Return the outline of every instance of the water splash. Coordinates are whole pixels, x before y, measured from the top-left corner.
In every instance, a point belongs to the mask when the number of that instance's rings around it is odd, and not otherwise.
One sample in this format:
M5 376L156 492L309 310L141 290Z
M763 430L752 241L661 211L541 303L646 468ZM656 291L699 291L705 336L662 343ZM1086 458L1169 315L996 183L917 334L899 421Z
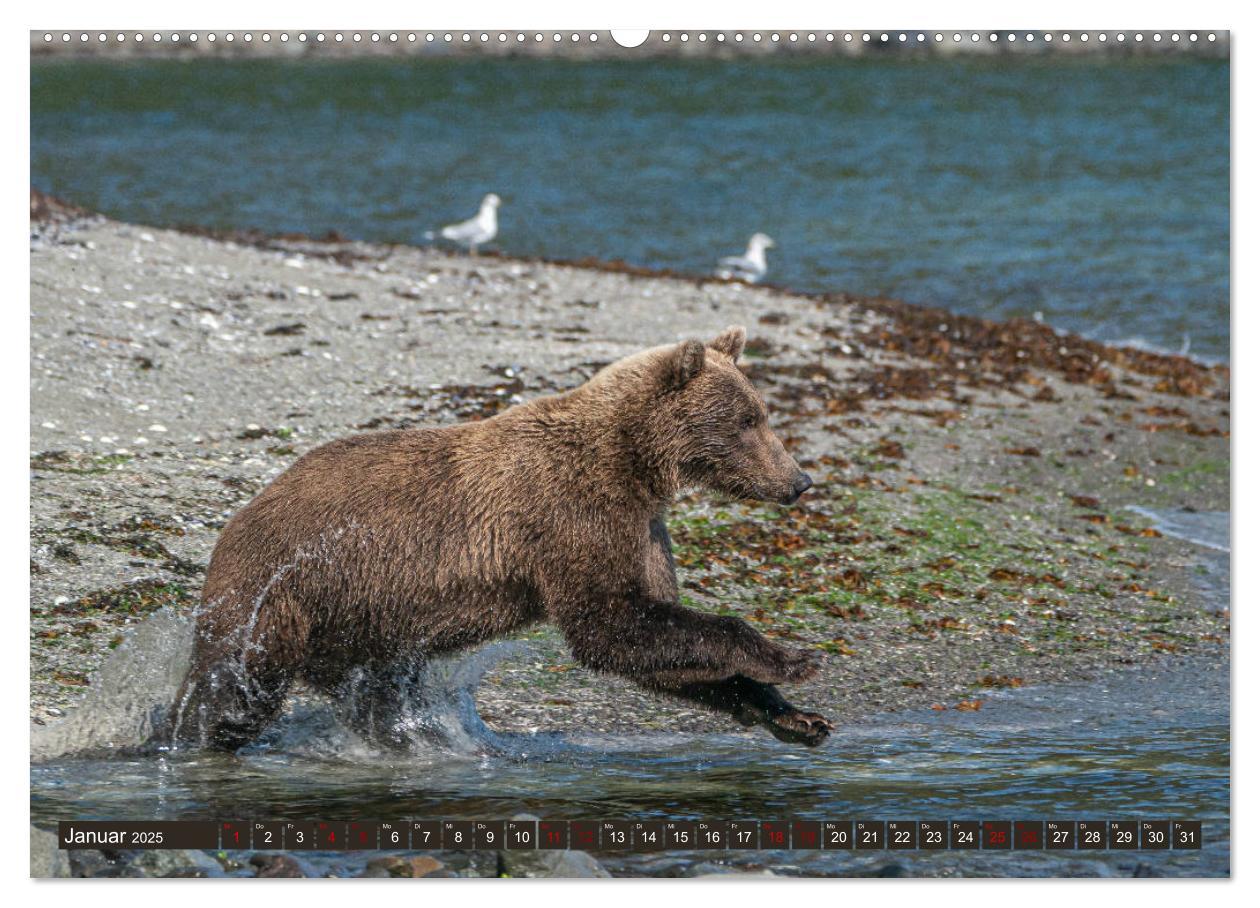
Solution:
M299 687L287 700L283 713L246 752L282 752L351 760L389 753L510 754L522 751L516 735L501 735L488 728L476 710L475 694L486 673L503 660L523 654L528 648L523 642L494 643L476 652L398 665L390 675L359 673L331 698ZM164 729L191 661L195 631L195 615L162 609L137 626L94 675L85 698L65 718L52 725L31 727L31 761L44 762L59 757L125 755L162 749L153 743Z
M104 751L132 751L144 748L163 724L190 663L195 626L193 616L164 608L139 624L93 676L87 694L67 716L55 724L31 727L30 760L38 762L69 754L81 754Z
M348 760L376 759L382 756L434 754L474 756L492 754L511 754L521 750L516 735L503 735L488 728L477 711L475 695L486 673L503 661L529 651L522 641L494 643L472 653L429 659L395 667L388 677L366 671L357 673L330 698L301 688L289 697L283 716L242 753L279 752Z

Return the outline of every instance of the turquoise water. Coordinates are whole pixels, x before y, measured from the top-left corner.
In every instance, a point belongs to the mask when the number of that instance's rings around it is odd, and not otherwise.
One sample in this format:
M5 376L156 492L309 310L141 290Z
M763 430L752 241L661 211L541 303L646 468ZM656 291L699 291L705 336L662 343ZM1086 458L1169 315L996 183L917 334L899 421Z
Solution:
M776 238L767 280L794 288L879 294L986 316L1033 316L1105 341L1137 341L1223 360L1229 354L1229 69L1225 61L858 61L581 63L531 60L463 61L41 63L32 67L32 184L122 219L163 225L190 224L318 233L333 229L356 238L419 243L434 226L471 215L484 191L504 197L498 248L510 254L619 260L705 273L720 255L737 253L755 230Z

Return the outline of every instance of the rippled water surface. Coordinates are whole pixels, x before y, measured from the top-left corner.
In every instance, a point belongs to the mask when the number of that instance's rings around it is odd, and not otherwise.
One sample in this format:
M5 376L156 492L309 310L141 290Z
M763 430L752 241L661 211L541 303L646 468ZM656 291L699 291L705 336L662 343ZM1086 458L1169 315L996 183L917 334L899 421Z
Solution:
M879 854L875 856L801 852L756 856L755 860L821 873L857 872L894 861L917 873L1130 873L1139 860L1163 873L1224 874L1229 871L1229 692L1227 667L1186 663L1175 668L1122 672L1098 682L1010 692L993 696L979 713L914 711L846 728L819 750L790 749L758 736L633 736L574 739L535 737L507 738L507 752L493 755L434 753L400 759L354 749L333 750L318 725L291 719L281 747L236 757L217 755L55 761L32 768L32 815L35 822L72 818L500 818L524 811L551 818L1062 819L1186 818L1203 820L1205 849L1198 853ZM614 869L652 871L652 864L683 863L687 856L673 853L663 856L609 856ZM342 869L367 858L328 855L322 860Z
M498 247L511 254L600 258L704 273L758 230L775 237L769 280L799 289L878 293L988 316L1044 316L1051 324L1110 341L1138 341L1224 360L1229 352L1229 63L1183 60L630 62L578 64L561 60L43 63L32 68L32 183L122 219L154 224L195 224L318 233L331 229L362 239L418 242L437 225L471 215L484 191L504 197Z

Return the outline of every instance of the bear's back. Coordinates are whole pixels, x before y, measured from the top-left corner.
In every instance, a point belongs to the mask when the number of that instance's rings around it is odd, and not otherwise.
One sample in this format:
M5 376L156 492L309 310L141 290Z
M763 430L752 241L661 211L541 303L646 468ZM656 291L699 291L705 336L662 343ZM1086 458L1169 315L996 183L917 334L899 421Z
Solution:
M464 603L497 603L500 613L509 605L500 601L505 590L522 601L530 597L532 560L551 512L541 504L540 485L529 471L538 454L519 454L530 446L487 421L440 428L378 432L338 439L309 452L278 477L227 524L213 555L202 598L239 613L270 595L287 596L336 632L408 637L433 624L434 616L463 612L460 622L477 624ZM518 600L511 614L482 615L487 620L525 620Z

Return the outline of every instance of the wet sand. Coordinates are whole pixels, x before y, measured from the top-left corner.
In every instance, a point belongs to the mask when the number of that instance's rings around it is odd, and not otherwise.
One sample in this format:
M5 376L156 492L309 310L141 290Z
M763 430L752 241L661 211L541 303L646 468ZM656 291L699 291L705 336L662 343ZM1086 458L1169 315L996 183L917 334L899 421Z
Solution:
M975 712L995 689L1093 677L1169 655L1228 655L1229 613L1207 609L1195 580L1198 550L1153 528L1148 518L1127 508L1229 510L1229 372L1175 357L1104 347L1028 322L998 324L842 294L821 297L594 263L566 264L302 238L199 235L114 222L41 202L32 225L31 418L31 717L37 723L55 722L130 628L159 607L192 608L219 529L262 486L311 447L352 432L481 418L520 400L574 386L609 361L644 347L746 324L751 338L746 368L771 405L772 422L819 484L796 507L783 509L695 495L680 500L671 521L686 603L744 616L767 634L825 653L823 676L787 692L791 700L846 722L880 711L920 706ZM480 708L491 726L505 730L731 730L726 722L575 667L553 629L530 631L530 655L503 664L480 690Z

